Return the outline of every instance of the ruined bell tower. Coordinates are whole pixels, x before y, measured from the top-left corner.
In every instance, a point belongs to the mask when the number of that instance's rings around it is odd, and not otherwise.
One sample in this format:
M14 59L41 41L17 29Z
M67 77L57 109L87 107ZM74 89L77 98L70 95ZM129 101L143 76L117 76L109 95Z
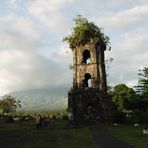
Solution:
M91 118L98 118L105 119L110 118L110 102L109 98L107 94L106 75L105 70L104 56L104 52L106 48L106 46L102 44L97 44L93 42L91 42L84 45L82 45L73 49L72 48L73 58L73 87L71 91L69 91L68 96L68 106L69 110L73 112L74 118L78 119Z
M72 34L65 37L64 40L68 42L73 54L73 85L72 89L68 92L68 111L72 113L74 118L74 120L85 119L92 119L101 118L105 119L110 118L111 108L111 100L107 94L106 72L105 71L104 52L109 42L109 37L105 36L101 29L92 22L89 22L86 18L82 18L79 14L75 20L75 26L73 30Z

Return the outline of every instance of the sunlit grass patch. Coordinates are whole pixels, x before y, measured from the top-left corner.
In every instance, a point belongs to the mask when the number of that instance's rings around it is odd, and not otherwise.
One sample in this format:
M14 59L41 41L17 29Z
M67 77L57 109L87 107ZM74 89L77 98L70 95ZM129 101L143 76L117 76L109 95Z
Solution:
M138 126L130 125L118 125L114 126L116 125L106 124L102 124L104 125L98 125L103 128L116 137L116 138L121 139L130 144L135 146L137 148L147 148L148 146L148 135L144 135L143 132L143 127L142 125Z

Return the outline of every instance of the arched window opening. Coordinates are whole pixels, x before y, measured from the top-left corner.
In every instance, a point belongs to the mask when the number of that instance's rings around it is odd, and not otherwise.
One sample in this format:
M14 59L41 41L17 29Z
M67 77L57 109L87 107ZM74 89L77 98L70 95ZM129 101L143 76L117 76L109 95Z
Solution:
M83 51L83 58L82 63L83 63L87 64L91 62L90 59L91 58L90 51L86 49L86 50Z
M84 77L85 79L85 87L91 87L92 86L91 82L92 84L91 79L91 75L88 73L86 73Z

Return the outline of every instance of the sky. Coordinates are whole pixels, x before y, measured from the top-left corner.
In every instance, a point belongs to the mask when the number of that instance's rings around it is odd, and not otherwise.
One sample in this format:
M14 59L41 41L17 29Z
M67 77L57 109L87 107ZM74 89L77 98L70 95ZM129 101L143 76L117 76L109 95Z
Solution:
M112 58L114 59L107 71L108 75L107 80L108 85L114 86L120 83L123 83L131 87L137 84L138 76L138 70L148 66L148 0L0 0L0 96L10 92L15 91L34 89L54 88L65 87L68 91L72 85L72 70L68 69L72 62L72 55L71 50L67 44L62 42L63 37L71 33L74 24L73 19L79 14L91 21L93 21L97 26L101 27L106 35L110 37L111 47L111 51L106 51L105 53L106 59Z

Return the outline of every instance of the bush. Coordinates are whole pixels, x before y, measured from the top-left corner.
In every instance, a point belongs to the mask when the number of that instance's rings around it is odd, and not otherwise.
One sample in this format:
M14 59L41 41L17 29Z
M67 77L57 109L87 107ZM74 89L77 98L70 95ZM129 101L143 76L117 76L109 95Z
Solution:
M143 122L144 124L148 124L148 111L147 111L143 113Z
M115 123L119 123L117 124L121 123L124 123L125 119L125 114L122 112L114 112L112 115L112 121Z
M133 123L143 123L143 112L142 111L137 109L138 110L133 110L132 115L131 113Z
M29 121L34 119L32 116L28 115L26 116L22 116L20 117L20 121Z
M13 117L11 116L4 116L3 119L4 123L9 123L14 122Z

